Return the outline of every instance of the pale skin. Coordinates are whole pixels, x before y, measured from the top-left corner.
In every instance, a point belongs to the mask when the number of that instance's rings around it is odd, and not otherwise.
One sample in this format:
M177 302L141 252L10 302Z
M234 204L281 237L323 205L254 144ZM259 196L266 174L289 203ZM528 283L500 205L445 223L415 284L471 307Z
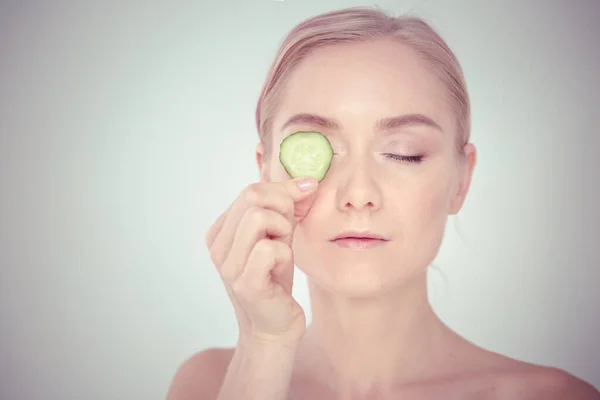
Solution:
M456 152L456 123L444 86L412 49L388 39L362 43L341 45L316 50L299 65L288 81L274 121L270 143L259 144L255 153L261 182L246 189L207 232L207 245L235 307L241 334L237 348L204 350L189 359L179 368L169 391L168 400L199 399L365 399L546 399L599 400L600 394L592 386L562 370L523 362L477 347L450 329L437 317L427 301L426 270L437 254L448 216L458 213L466 199L476 163L476 149L472 143L464 143L462 157ZM279 143L288 135L301 130L317 130L329 138L336 152L331 169L323 181L304 191L297 188L278 160ZM386 237L386 243L366 250L348 249L331 242L331 238L345 230L368 230ZM306 328L305 313L291 296L294 263L307 275L311 299L312 323ZM380 129L379 120L416 114L434 122L438 127L416 121ZM387 158L385 154L424 156L420 163ZM298 114L311 114L312 118L296 118L292 124L285 123ZM325 125L314 115L334 123Z

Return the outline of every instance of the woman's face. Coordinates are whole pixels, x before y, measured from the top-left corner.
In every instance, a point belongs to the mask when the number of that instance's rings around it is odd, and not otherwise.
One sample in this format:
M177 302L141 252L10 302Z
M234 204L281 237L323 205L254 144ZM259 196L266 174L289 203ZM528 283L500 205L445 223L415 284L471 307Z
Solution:
M445 228L447 216L459 211L468 187L472 170L472 162L460 162L455 152L456 124L445 88L411 49L390 39L363 43L338 45L320 49L310 55L295 69L287 83L272 129L273 150L264 170L269 180L278 181L290 179L278 160L279 145L286 136L298 131L319 131L330 139L335 154L329 172L320 185L310 212L296 227L293 245L295 263L313 283L335 292L353 296L368 296L387 291L404 283L417 274L423 273L437 255ZM367 231L384 236L388 240L366 249L351 248L330 240L344 231ZM395 156L411 156L406 161Z

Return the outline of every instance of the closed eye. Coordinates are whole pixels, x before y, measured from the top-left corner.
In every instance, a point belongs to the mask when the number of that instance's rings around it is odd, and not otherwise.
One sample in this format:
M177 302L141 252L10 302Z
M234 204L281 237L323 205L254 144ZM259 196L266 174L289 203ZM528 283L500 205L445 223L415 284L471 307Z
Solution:
M417 155L409 156L401 155L390 153L384 153L386 154L382 154L387 158L396 161L412 163L420 163L424 160L422 155Z

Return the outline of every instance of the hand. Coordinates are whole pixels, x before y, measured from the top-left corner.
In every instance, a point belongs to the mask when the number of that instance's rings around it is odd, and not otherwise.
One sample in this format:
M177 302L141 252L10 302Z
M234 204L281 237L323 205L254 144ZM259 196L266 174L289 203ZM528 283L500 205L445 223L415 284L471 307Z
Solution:
M301 307L292 296L294 262L291 246L295 226L308 212L313 202L318 184L315 179L295 179L282 182L272 182L258 183L248 186L210 228L206 236L206 241L211 257L224 283L234 307L240 331L240 339L255 342L276 342L282 344L296 344L303 335L306 328L306 317Z

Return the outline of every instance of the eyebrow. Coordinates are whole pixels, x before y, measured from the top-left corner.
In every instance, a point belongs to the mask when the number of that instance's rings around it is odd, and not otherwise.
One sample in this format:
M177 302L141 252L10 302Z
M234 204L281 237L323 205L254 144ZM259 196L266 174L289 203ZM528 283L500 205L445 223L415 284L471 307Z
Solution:
M426 115L415 113L392 117L384 118L377 121L375 128L381 131L387 131L411 125L423 125L431 127L442 132L442 127L431 118ZM306 113L301 113L293 116L284 123L281 129L281 131L292 125L301 124L305 124L329 130L341 130L342 125L336 120L314 114Z

